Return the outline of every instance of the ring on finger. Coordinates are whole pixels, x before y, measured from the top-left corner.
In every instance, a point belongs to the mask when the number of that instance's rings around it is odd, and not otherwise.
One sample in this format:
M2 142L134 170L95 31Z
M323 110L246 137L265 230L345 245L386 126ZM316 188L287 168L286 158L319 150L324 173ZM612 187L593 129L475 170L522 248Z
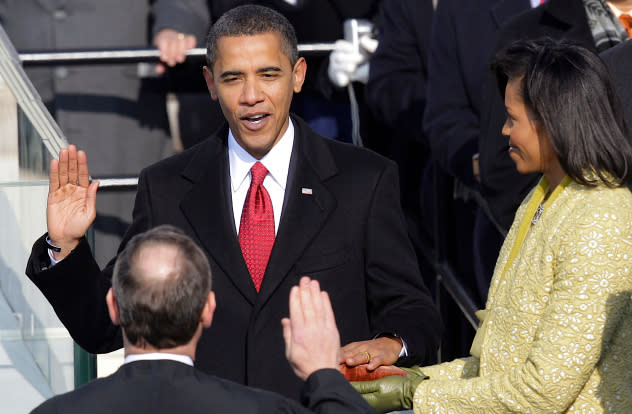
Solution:
M367 364L371 362L371 356L369 352L368 351L364 351L365 357L366 355L366 361L367 359L366 364Z

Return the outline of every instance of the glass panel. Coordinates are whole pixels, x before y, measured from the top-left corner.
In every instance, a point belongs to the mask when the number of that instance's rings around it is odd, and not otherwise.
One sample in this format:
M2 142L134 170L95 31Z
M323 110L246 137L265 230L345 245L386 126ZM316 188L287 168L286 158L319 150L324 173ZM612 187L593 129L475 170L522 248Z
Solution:
M47 174L50 160L65 144L65 139L22 70L16 53L0 26L0 318L0 376L4 395L12 397L2 401L2 413L28 412L47 398L74 388L73 341L42 294L24 274L32 243L46 230L45 206L48 189Z
M27 412L47 397L74 388L73 363L73 342L68 333L56 316L47 301L35 286L24 274L32 242L40 236L46 227L45 209L48 186L46 181L24 181L14 184L0 183L0 279L0 371L3 378L11 378L7 395L15 393L21 398L11 398L9 404L17 404L16 409L2 412Z

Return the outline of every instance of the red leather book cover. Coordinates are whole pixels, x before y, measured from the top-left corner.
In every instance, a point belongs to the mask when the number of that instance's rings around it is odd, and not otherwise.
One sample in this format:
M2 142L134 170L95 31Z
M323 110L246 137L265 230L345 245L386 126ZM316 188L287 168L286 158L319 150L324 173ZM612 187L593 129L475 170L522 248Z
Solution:
M368 371L365 364L353 367L349 367L345 364L340 364L339 369L348 381L367 381L379 379L387 376L396 375L406 377L407 373L402 369L395 366L381 366L373 371Z

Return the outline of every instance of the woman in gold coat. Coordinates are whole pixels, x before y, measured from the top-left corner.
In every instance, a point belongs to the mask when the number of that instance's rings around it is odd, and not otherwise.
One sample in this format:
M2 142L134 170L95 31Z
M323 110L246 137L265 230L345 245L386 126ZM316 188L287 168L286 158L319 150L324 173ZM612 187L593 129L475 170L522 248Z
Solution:
M632 147L628 139L621 108L605 66L598 56L579 46L549 41L521 41L512 45L496 57L492 66L505 97L507 117L502 133L509 139L509 154L520 173L542 172L542 179L521 204L498 258L485 309L478 312L481 322L468 357L437 365L409 370L408 378L392 377L354 385L379 412L413 408L415 413L632 413L632 195L626 187L632 180Z

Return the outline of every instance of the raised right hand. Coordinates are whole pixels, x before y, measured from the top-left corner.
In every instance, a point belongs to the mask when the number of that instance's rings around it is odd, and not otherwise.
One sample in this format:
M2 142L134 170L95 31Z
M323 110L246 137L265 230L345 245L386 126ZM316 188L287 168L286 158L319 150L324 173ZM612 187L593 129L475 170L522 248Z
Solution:
M61 248L61 252L54 252L55 260L60 260L67 256L85 234L96 217L96 194L99 183L95 181L90 184L90 179L86 154L82 151L77 151L76 146L70 145L69 147L61 150L59 156L59 160L52 160L50 165L49 186L47 206L47 221L48 233L52 243Z

